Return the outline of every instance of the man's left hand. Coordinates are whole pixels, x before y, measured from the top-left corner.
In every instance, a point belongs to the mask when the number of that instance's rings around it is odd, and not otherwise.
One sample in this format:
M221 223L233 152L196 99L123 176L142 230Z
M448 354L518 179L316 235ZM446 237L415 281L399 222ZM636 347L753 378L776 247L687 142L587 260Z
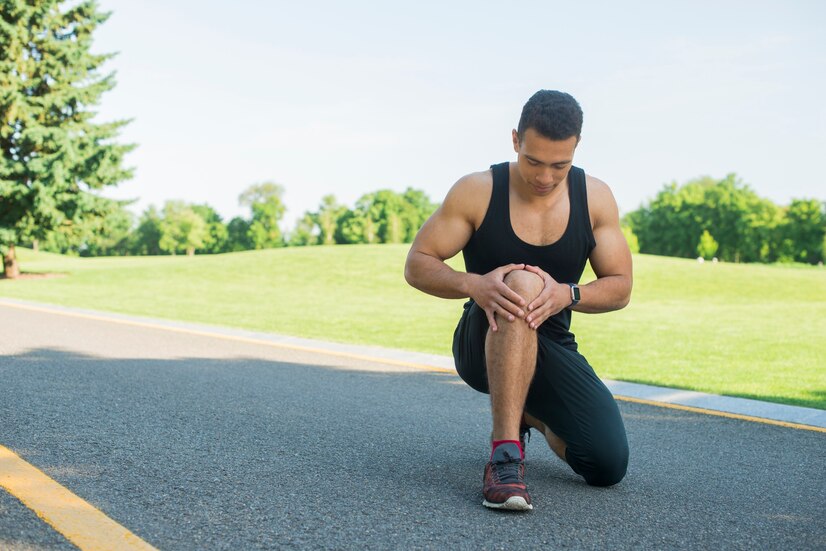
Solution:
M544 283L544 287L540 294L527 306L528 313L526 320L530 328L535 330L545 321L550 317L558 313L570 305L572 301L570 287L569 285L556 282L548 273L536 266L526 265L524 269L536 274L541 277Z

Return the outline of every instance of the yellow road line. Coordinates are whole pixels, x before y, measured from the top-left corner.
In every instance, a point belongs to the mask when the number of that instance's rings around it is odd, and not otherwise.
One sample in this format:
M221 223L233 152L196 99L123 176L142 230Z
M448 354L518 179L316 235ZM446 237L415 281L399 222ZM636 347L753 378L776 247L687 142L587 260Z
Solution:
M722 417L726 418L742 420L783 427L804 430L826 433L826 428L782 421L727 412L683 405L637 398L619 395L613 396L618 400L673 409Z
M76 312L64 311L29 305L10 303L0 300L0 305L40 312L148 328L171 331L180 333L235 341L325 355L342 357L370 362L407 367L425 371L456 374L455 370L417 363L391 359L284 343L279 343L261 339L222 334L213 332L168 326L154 323L120 319ZM722 417L743 420L782 427L826 433L826 429L819 427L708 409L617 395L619 400Z
M0 444L0 486L5 489L71 542L83 551L102 551L106 550L145 551L157 550L124 527L111 519L99 510L64 487L5 447Z

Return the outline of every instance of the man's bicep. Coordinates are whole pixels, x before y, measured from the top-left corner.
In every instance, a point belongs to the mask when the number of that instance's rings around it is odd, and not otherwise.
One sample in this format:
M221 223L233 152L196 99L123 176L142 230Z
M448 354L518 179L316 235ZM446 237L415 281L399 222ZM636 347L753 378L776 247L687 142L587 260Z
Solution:
M453 257L467 244L473 232L473 226L462 213L447 203L441 206L425 223L419 231L411 248L413 252L422 253L443 260Z
M620 228L617 223L616 227L603 226L594 229L595 247L592 251L589 260L596 276L601 277L621 275L630 277L632 273L632 262L629 248Z
M442 204L420 229L411 248L411 254L421 253L443 260L451 258L464 248L475 230L474 219L480 214L476 211L480 209L480 183L479 174L463 177L451 188Z
M632 262L629 248L621 229L617 204L608 186L599 180L594 187L594 204L596 208L593 231L596 245L592 251L589 259L592 267L598 278L602 277L620 275L631 277L632 273Z

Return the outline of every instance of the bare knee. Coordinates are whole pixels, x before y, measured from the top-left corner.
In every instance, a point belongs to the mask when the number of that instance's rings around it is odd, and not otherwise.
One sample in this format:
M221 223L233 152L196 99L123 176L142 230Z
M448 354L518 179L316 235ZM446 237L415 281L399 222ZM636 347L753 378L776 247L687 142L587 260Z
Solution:
M507 274L504 279L504 283L518 294L524 299L529 302L538 296L544 288L544 283L541 277L531 272L524 270L516 270Z

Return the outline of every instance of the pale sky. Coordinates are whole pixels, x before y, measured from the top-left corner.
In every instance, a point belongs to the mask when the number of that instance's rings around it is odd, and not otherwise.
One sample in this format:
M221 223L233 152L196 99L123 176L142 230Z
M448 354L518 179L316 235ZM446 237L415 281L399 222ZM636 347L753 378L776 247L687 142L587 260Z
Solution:
M133 118L118 141L139 144L125 164L136 167L136 177L105 193L112 198L138 198L135 213L173 198L212 205L225 219L249 213L238 205L238 195L251 184L271 180L286 187L286 230L307 210L315 210L322 196L330 193L349 206L364 193L381 189L420 188L437 202L460 176L515 157L510 140L525 101L539 88L569 91L582 105L585 123L574 163L610 185L622 212L634 210L667 183L707 175L720 178L733 171L761 195L781 204L800 197L826 199L826 179L820 172L826 145L826 1L544 2L337 2L100 0L101 8L114 14L95 34L95 53L120 52L105 68L117 71L117 88L103 95L98 120Z

